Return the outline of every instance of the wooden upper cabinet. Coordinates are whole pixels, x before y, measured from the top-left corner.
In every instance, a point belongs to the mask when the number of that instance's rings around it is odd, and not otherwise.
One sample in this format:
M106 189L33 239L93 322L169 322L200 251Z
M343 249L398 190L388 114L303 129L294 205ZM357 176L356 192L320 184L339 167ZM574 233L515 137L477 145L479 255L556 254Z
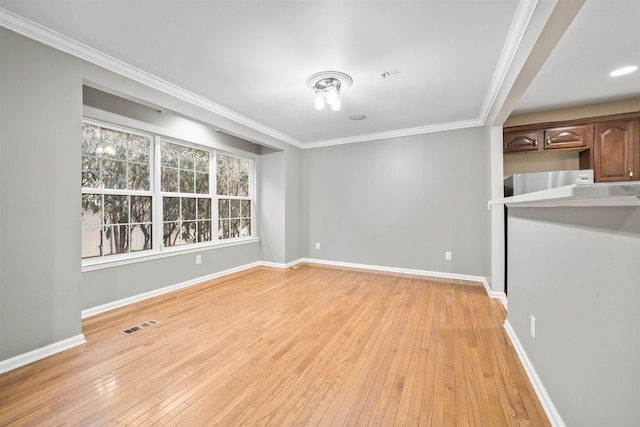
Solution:
M538 151L539 131L513 131L511 132L504 132L503 137L503 150L505 153L514 152Z
M610 122L596 123L595 127L594 152L594 178L596 182L613 182L620 181L639 180L640 172L638 169L638 165L634 164L634 159L638 156L637 152L639 143L635 143L634 133L637 132L637 125L639 121L614 121Z
M593 137L593 125L585 125L583 126L573 126L552 128L544 130L544 149L547 150L554 149L577 148L586 148Z
M578 168L583 169L594 169L594 182L640 181L640 111L612 115L526 125L504 128L503 135L503 153L510 153L535 153L570 152L575 151L578 157Z

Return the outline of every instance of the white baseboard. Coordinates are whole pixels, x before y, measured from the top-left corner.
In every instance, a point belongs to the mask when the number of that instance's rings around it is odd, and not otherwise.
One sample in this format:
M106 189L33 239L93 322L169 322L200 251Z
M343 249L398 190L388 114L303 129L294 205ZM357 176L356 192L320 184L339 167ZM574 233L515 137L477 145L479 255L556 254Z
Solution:
M217 278L258 266L263 265L261 262L255 262L219 272L189 280L187 281L161 288L141 294L136 295L122 299L98 306L82 310L81 315L83 319L99 314L134 303L161 295Z
M551 424L555 427L566 427L560 415L556 409L533 366L510 323L507 319L504 324L504 327L528 376L534 390Z
M36 349L2 361L0 361L0 374L1 374L39 360L85 343L86 341L83 334L80 334L73 337Z
M484 287L489 297L503 300L503 304L506 304L506 295L502 292L498 292L491 290L489 285L485 277L479 276L451 273L412 269L362 264L307 258L303 258L294 263L306 262L313 264L327 265L332 266L362 269L366 270L390 272L401 274L408 274L429 277L470 281L475 282L480 282Z
M302 258L288 263L277 263L264 261L260 261L259 263L262 267L263 266L286 269L286 268L290 268L294 266L303 262L305 261Z

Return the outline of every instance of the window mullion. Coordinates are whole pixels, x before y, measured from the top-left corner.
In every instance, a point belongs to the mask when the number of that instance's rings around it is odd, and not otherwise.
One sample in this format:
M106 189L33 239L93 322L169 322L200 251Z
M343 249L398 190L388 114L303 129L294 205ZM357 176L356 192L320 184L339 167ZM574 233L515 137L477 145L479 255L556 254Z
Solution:
M217 187L218 189L217 174L217 161L218 151L213 151L211 158L210 167L211 211L211 225L212 241L219 242L218 229L219 220L218 207L218 194Z
M153 187L154 207L152 215L153 227L153 247L160 251L164 249L162 237L163 235L163 225L162 221L163 215L163 208L161 190L161 138L157 134L154 138L153 163Z

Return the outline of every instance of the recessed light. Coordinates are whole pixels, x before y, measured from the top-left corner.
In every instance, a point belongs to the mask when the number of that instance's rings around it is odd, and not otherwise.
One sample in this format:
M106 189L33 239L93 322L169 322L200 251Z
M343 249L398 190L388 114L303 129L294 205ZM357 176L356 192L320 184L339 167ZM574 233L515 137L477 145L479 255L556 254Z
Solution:
M611 78L612 77L616 77L621 76L632 73L638 69L638 66L634 65L630 65L632 66L626 66L615 70L610 73Z
M349 119L352 120L356 121L363 120L366 118L366 115L362 114L354 114L349 116Z

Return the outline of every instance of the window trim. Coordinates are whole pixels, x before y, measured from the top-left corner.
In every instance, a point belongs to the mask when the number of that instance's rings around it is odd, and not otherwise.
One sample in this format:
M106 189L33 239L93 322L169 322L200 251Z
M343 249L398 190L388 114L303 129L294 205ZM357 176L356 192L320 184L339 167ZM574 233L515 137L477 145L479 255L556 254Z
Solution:
M153 209L152 214L153 238L152 249L148 250L85 258L81 258L81 271L85 272L176 256L233 246L256 243L260 241L256 227L257 183L256 171L257 167L255 158L221 149L209 145L199 144L163 135L155 131L147 131L132 127L123 126L113 123L84 116L81 123L108 128L119 131L151 137L152 145L150 164L151 169L150 178L151 183L149 191L135 190L81 188L81 194L118 194L151 196ZM169 247L164 247L163 236L162 199L164 194L161 190L161 155L162 141L210 152L209 183L210 193L206 195L195 193L175 193L194 197L203 196L211 199L211 241L205 242L198 242ZM222 239L218 239L218 214L217 175L217 154L250 161L249 198L251 205L251 236Z

